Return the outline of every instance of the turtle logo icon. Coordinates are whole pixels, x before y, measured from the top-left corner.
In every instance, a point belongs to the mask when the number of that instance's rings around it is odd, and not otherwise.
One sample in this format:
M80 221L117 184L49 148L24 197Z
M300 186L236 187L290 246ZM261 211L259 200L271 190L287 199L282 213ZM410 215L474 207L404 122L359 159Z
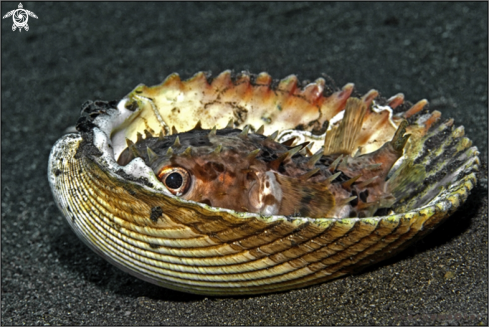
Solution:
M5 15L1 18L4 19L13 16L13 20L12 31L16 31L17 27L20 33L23 27L27 32L29 29L29 27L27 23L28 19L28 16L30 16L37 19L38 17L32 12L28 10L23 9L23 4L19 2L18 9L10 11Z

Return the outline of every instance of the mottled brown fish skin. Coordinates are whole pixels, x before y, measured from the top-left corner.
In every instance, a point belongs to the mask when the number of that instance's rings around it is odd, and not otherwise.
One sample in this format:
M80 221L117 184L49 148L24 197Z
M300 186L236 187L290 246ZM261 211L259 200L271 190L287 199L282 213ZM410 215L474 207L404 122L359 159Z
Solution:
M297 147L283 145L261 134L245 133L238 129L227 128L218 131L198 129L162 138L152 137L142 138L125 150L119 158L118 163L124 165L137 156L141 157L153 170L157 176L162 177L165 171L174 167L183 168L188 174L188 187L184 192L175 194L185 199L203 203L213 206L244 212L317 218L322 217L352 217L373 215L377 209L392 205L393 197L383 191L387 174L393 164L402 154L402 149L395 149L389 142L375 152L357 157L340 154L322 155L312 167L309 161L311 158L300 154Z

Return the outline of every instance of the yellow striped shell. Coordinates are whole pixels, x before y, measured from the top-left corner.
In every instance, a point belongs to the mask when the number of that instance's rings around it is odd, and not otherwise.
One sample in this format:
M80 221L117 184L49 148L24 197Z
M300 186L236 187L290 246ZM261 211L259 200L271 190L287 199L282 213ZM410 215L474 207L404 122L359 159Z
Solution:
M311 151L319 150L324 142L327 123L329 134L340 122L346 101L352 95L353 85L348 83L342 90L332 92L321 78L300 88L294 75L275 83L266 72L255 76L245 73L234 76L226 70L211 81L203 72L183 82L173 73L160 86L148 87L141 84L119 102L86 103L78 125L79 132L65 135L54 145L49 160L48 175L54 198L73 230L90 248L121 269L142 279L161 286L186 292L210 295L256 294L281 291L308 286L342 276L389 257L428 232L457 209L465 200L476 182L475 172L479 163L477 148L464 135L463 127L454 128L452 120L442 121L438 112L429 113L423 109L427 102L423 100L412 106L404 102L402 93L386 100L379 97L374 89L361 98L368 107L357 144L359 154L372 152L391 140L401 121L406 118L409 123L407 130L411 135L402 155L388 175L399 190L408 188L414 180L423 186L396 202L387 216L360 218L322 218L267 216L218 208L180 198L171 194L139 157L124 166L117 165L117 158L126 146L126 138L135 142L140 134L190 130L200 121L203 128L224 128L230 120L241 130L247 124L254 131L264 124L264 135L270 135L277 131L279 142L297 136L297 143L312 142Z

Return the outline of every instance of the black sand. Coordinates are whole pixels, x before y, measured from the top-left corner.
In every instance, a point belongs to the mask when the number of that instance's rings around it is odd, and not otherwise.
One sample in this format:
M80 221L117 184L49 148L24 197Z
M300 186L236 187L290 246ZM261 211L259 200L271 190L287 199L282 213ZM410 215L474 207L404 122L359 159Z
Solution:
M353 81L361 94L375 87L385 98L402 91L411 102L425 98L447 118L452 116L479 148L483 162L487 162L487 3L256 3L227 4L157 3L24 3L23 7L37 14L38 19L29 18L30 31L11 31L12 18L2 20L2 130L2 268L2 325L159 325L235 325L424 324L487 325L488 287L487 252L487 173L480 173L481 181L465 205L444 224L427 237L397 256L360 274L300 290L262 296L233 298L209 298L171 291L143 282L116 269L97 256L78 240L54 204L46 176L49 151L64 129L76 122L80 106L87 99L119 99L140 83L157 84L174 71L186 78L203 69L217 74L226 69L268 72L277 79L293 73L304 79L313 80L326 74L334 79L339 87ZM1 15L17 8L18 2L2 2Z

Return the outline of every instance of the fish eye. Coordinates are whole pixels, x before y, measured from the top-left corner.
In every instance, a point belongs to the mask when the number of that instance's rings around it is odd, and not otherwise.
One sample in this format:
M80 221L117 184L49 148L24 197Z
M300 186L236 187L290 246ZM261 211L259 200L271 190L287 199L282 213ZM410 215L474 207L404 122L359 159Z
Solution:
M181 195L187 191L190 183L189 173L185 169L178 167L166 167L161 170L158 174L158 178L168 189L171 193L177 195Z

